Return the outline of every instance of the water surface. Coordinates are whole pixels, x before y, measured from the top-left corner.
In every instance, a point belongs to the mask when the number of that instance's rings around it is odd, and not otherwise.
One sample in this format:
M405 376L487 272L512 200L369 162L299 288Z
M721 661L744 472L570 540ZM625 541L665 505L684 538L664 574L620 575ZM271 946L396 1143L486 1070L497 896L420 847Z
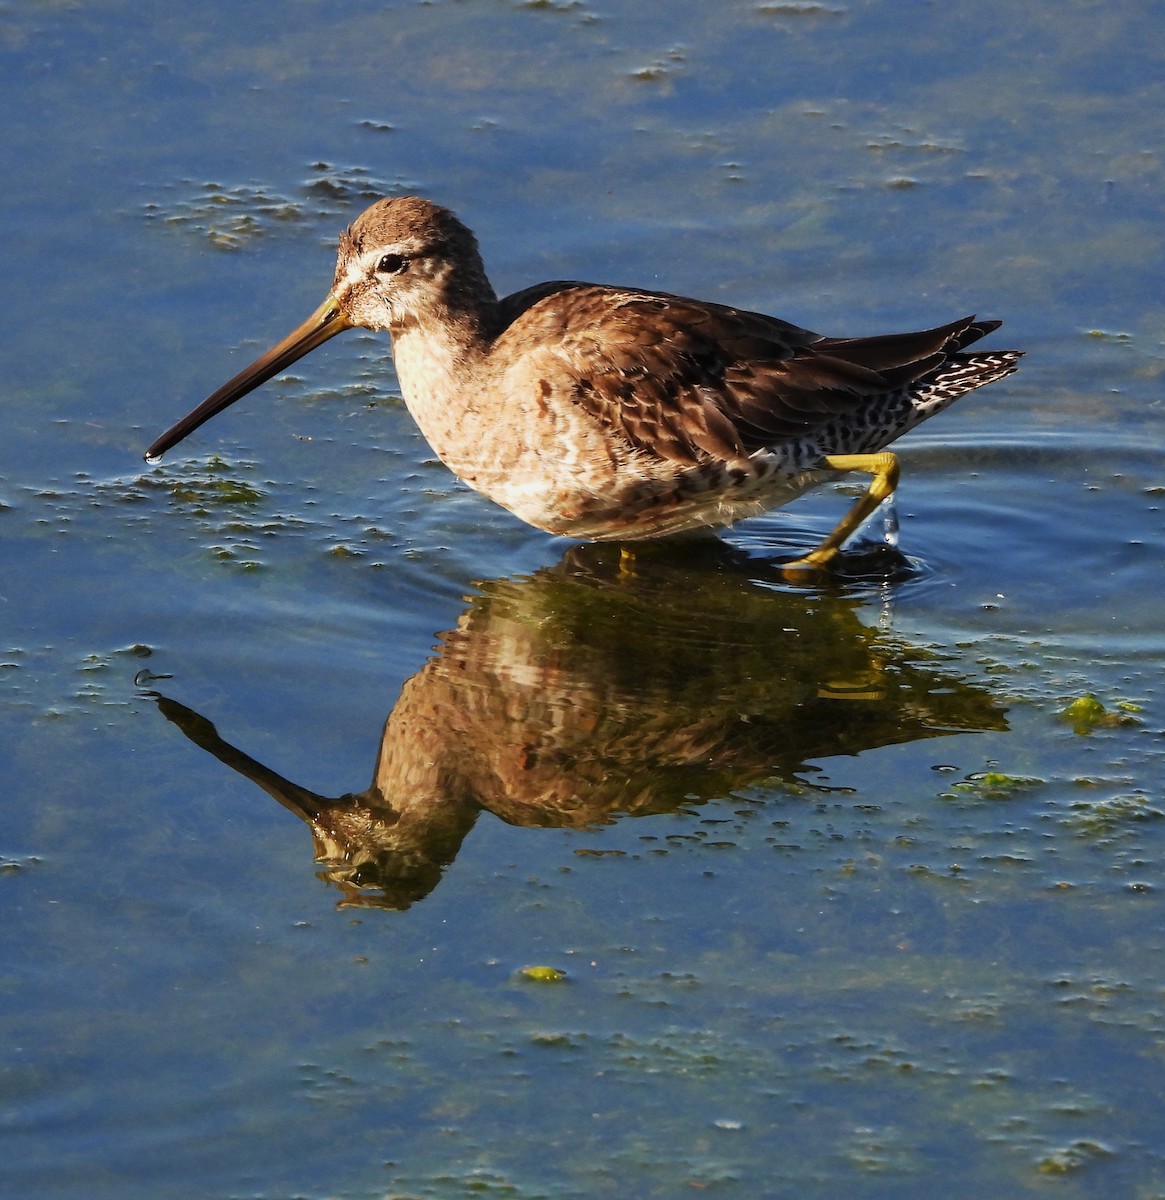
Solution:
M0 744L6 771L0 802L0 1193L17 1197L673 1197L703 1191L731 1197L1165 1195L1162 1122L1162 583L1161 13L1151 3L670 5L512 2L186 5L27 3L0 8L5 97L3 442L0 446ZM139 458L155 435L314 308L330 281L336 233L375 195L404 190L450 203L477 232L500 291L556 277L631 282L767 310L829 334L887 332L977 312L1007 321L993 343L1027 350L1021 373L970 398L902 442L901 572L859 553L835 588L792 590L776 568L828 531L850 494L826 489L690 555L580 547L530 531L455 482L433 458L401 406L385 340L349 333L235 407L153 468Z

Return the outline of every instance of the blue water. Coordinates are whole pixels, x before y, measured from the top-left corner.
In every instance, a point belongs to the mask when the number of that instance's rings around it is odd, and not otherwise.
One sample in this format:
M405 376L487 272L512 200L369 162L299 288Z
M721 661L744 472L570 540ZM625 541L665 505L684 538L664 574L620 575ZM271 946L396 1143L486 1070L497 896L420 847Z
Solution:
M619 5L493 2L145 6L130 1L0 7L4 351L0 359L0 764L0 1195L16 1197L663 1197L1165 1195L1162 1112L1162 505L1161 11L1151 3ZM158 433L314 309L331 281L336 234L376 195L407 190L450 204L477 232L499 291L554 277L630 282L761 309L833 335L922 327L974 311L1007 322L991 343L1027 351L1020 373L969 398L901 443L900 546L911 570L883 575L874 552L832 590L790 589L774 565L824 536L851 498L830 488L735 530L719 553L620 556L536 534L460 485L435 461L400 404L386 340L349 333L235 406L154 468L140 454Z

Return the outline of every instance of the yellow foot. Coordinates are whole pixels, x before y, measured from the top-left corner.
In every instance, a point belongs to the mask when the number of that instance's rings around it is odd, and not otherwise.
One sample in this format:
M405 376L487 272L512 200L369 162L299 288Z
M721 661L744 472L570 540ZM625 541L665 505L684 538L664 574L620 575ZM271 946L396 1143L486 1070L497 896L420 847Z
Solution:
M823 458L822 466L839 471L861 471L869 473L872 477L868 487L827 537L810 553L782 567L782 572L790 582L809 582L813 573L828 571L845 543L887 497L893 494L899 480L899 464L895 455L887 451L869 454L828 455Z

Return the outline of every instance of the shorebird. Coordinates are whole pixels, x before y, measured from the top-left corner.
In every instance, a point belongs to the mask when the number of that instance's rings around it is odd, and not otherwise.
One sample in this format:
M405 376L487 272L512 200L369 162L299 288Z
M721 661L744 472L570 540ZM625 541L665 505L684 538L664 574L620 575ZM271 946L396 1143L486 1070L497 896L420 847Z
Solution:
M438 457L462 480L536 528L579 539L633 541L719 528L787 503L837 472L869 473L871 484L827 537L790 568L823 569L898 483L898 458L884 447L967 392L1011 374L1021 353L1013 350L963 353L1001 322L967 317L933 329L877 337L829 338L766 315L655 291L568 281L542 283L498 300L488 280L475 237L452 212L424 199L408 196L377 200L341 236L332 290L307 320L152 443L145 457L153 462L207 420L339 332L356 326L390 333L398 381L406 406Z

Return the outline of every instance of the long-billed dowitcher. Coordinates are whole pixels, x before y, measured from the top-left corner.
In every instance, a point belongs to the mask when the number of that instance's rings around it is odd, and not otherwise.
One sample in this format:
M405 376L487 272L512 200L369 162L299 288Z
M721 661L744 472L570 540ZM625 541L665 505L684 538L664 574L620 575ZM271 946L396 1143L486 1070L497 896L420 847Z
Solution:
M792 566L823 567L898 483L898 459L884 447L967 392L1012 373L1020 351L962 352L1001 323L968 317L931 330L875 337L828 338L769 316L658 292L566 281L539 284L499 300L490 286L473 233L448 210L423 199L402 196L375 202L341 236L333 286L325 301L306 321L156 440L146 454L153 461L217 413L341 331L357 326L391 333L396 371L406 406L436 453L457 476L527 522L551 533L586 539L634 541L724 526L786 503L835 472L860 471L871 474L871 484L824 541Z

